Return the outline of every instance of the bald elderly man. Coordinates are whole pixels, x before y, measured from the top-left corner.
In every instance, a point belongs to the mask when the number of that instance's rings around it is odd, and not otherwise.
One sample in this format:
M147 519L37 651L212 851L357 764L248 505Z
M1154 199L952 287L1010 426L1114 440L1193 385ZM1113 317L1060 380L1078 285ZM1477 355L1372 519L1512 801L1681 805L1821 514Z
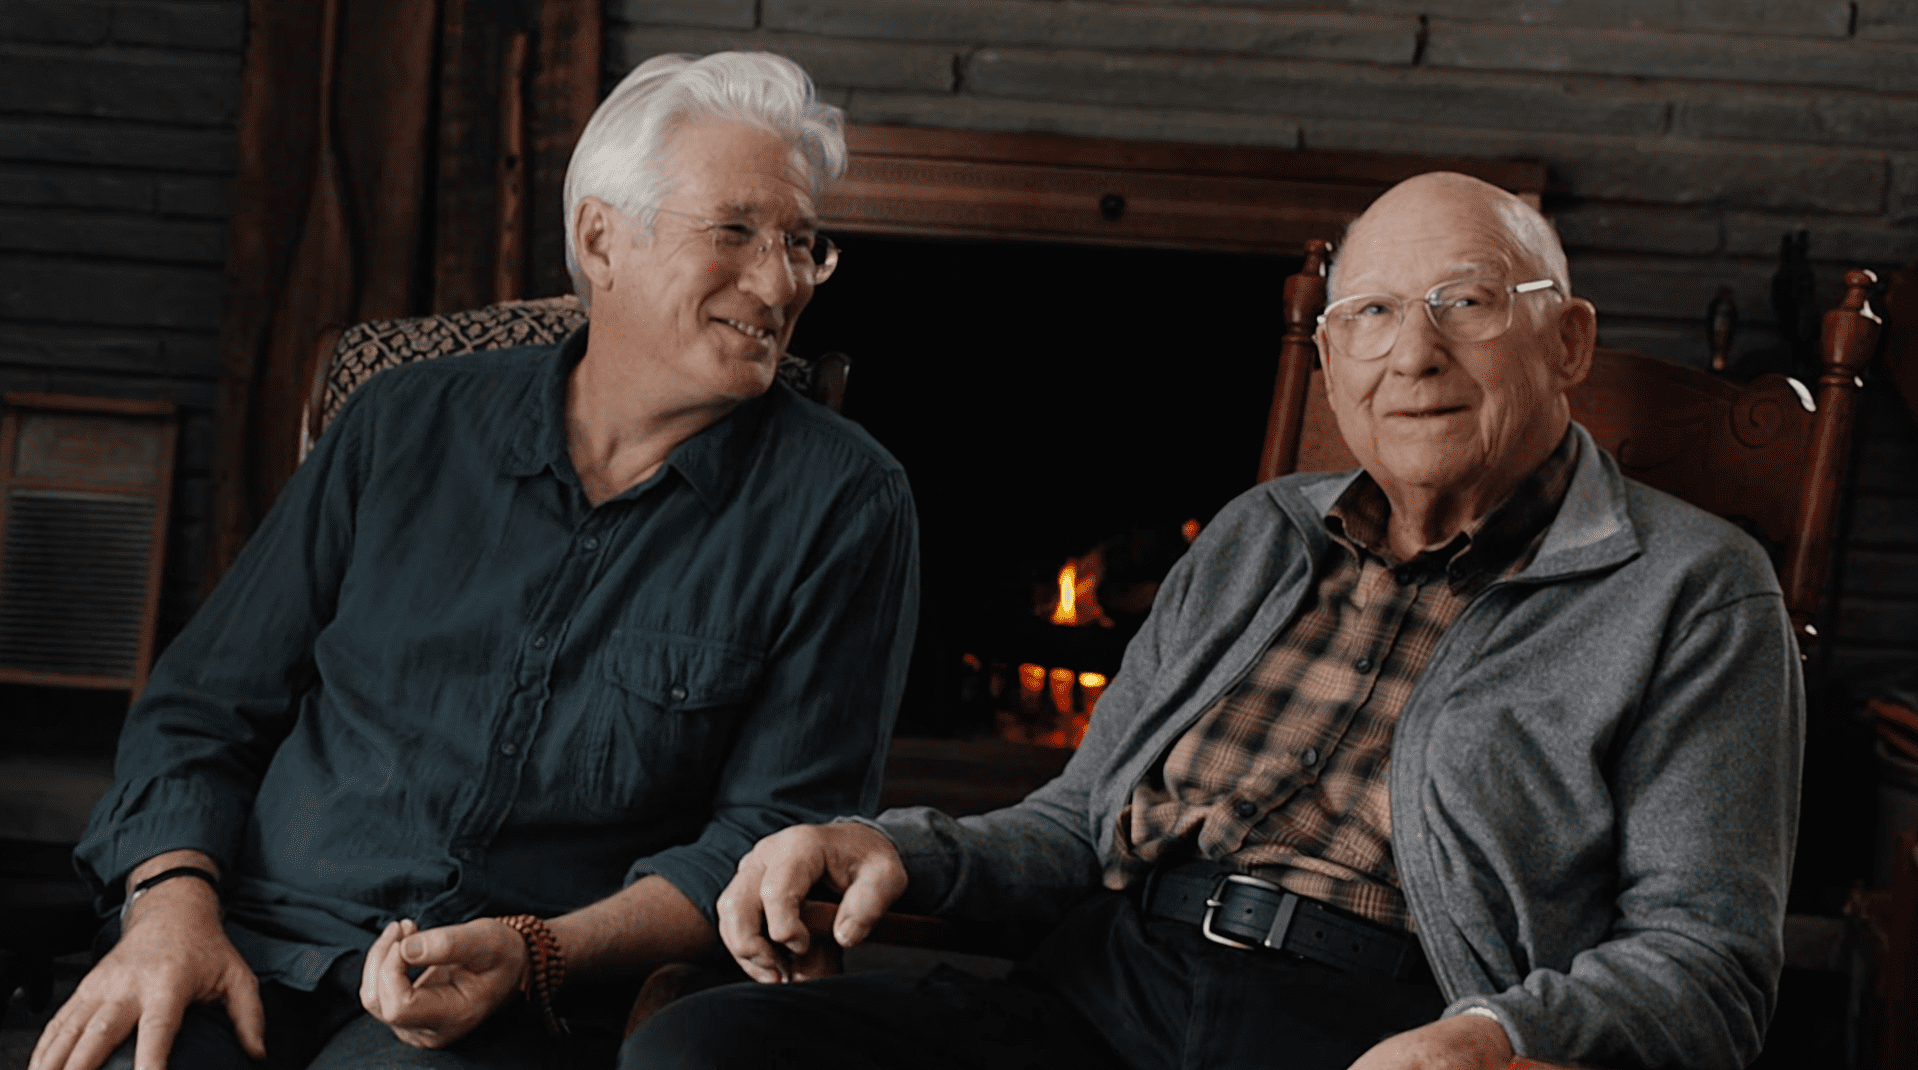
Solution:
M1386 192L1348 232L1318 337L1330 404L1362 471L1290 476L1255 488L1225 507L1169 577L1067 771L1016 806L963 820L924 808L777 833L754 847L720 900L720 936L757 981L805 980L812 970L796 904L819 877L845 890L834 938L850 947L888 907L1050 935L1007 982L986 982L947 969L916 979L875 973L714 990L676 1003L626 1043L625 1066L1083 1067L1504 1070L1514 1055L1617 1067L1739 1068L1759 1052L1781 965L1780 924L1795 833L1803 702L1796 652L1778 587L1763 551L1734 527L1629 479L1570 417L1565 393L1589 372L1596 311L1570 291L1564 255L1547 221L1511 195L1461 174L1424 174Z

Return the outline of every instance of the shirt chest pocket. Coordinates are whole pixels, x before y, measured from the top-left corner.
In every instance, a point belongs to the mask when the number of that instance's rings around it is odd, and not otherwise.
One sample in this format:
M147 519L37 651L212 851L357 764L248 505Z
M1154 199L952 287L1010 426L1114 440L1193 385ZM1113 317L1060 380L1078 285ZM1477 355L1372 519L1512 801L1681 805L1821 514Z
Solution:
M596 812L643 813L708 797L761 683L765 655L744 647L706 639L621 628L599 653L598 675L601 682L577 768L583 773L575 785L583 805Z
M749 698L758 685L764 659L761 653L719 641L621 628L601 654L602 675L621 690L666 712L686 712L739 704Z

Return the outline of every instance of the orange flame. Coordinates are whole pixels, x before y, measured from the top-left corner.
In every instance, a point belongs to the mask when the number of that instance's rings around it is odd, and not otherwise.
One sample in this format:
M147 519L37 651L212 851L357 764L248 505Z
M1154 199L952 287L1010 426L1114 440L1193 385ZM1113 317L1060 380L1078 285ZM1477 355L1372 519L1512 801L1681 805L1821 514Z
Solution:
M1049 620L1054 624L1068 626L1099 624L1109 628L1112 624L1097 601L1097 590L1100 579L1096 561L1088 562L1086 567L1082 568L1082 559L1070 559L1060 570L1057 576L1058 596Z
M1058 576L1059 599L1051 617L1051 623L1063 625L1077 625L1079 621L1076 604L1077 568L1075 563L1069 561L1061 569Z

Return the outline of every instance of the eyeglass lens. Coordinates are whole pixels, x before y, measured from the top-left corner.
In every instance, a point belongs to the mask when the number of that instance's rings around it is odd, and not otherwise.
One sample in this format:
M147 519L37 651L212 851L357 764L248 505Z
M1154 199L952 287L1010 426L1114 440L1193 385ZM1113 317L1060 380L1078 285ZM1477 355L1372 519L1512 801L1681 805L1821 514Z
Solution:
M1510 326L1511 292L1500 280L1474 278L1445 284L1433 290L1422 303L1437 330L1451 341L1465 343L1484 341L1497 337ZM1390 350L1398 332L1406 303L1394 295L1378 294L1342 299L1329 310L1324 323L1332 348L1351 359L1368 360L1381 358Z
M782 243L787 260L795 267L806 267L816 272L836 259L836 247L824 235L786 232L775 229L762 230L739 223L715 225L711 231L715 252L730 259L751 255L762 255L773 242Z

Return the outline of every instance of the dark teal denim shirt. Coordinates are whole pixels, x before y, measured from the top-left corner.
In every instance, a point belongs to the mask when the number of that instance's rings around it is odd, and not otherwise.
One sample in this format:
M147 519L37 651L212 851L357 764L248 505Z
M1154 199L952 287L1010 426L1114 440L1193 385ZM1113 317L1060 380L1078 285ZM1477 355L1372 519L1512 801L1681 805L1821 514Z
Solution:
M559 347L514 349L413 364L379 375L356 393L301 467L214 596L160 659L120 738L115 780L77 851L78 865L111 907L131 867L167 849L202 849L223 865L229 933L260 976L309 989L344 951L367 947L388 920L413 917L425 928L496 914L556 915L589 904L650 872L663 875L708 915L743 852L773 830L873 808L917 619L917 526L904 470L861 429L779 384L676 448L655 477L591 508L568 458L563 405L569 372L585 349L583 329Z

